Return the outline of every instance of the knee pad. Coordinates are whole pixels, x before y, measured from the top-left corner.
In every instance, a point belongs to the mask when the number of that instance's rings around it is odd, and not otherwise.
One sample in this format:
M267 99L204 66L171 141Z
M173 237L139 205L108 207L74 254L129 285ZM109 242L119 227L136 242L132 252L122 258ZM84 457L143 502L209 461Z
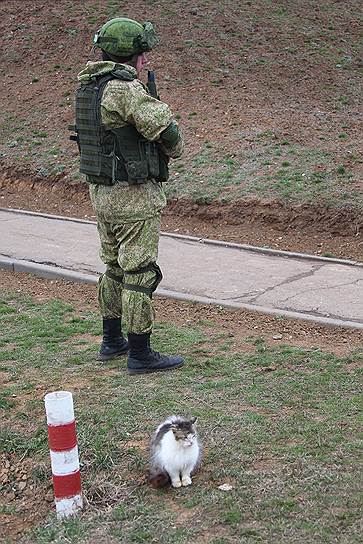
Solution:
M125 274L130 275L139 275L143 274L147 272L153 272L155 277L155 278L151 286L147 287L142 285L138 285L127 283L123 283L123 289L139 292L146 294L152 299L152 294L157 288L162 279L162 273L160 268L156 262L153 262L144 267L138 269L134 271L125 272Z
M111 269L107 267L106 271L104 275L116 282L122 284L123 284L123 272L120 268L121 274L117 274L113 273L112 269ZM102 277L103 276L99 277L102 278Z

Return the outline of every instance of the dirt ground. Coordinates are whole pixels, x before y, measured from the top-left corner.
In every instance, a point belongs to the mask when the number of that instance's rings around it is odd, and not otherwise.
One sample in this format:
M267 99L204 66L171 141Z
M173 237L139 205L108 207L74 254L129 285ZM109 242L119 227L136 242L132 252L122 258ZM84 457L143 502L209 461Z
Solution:
M186 143L184 166L188 170L190 163L210 144L214 153L202 171L212 179L221 160L227 158L243 166L251 154L257 157L256 184L268 166L264 166L267 140L283 144L287 141L315 158L309 166L317 177L324 175L335 199L342 199L340 205L330 204L318 197L307 201L295 194L290 201L277 198L273 190L276 179L271 179L271 194L252 192L241 198L232 185L224 187L229 201L216 200L208 204L203 203L203 188L208 180L192 180L199 192L194 200L178 187L176 173L171 183L178 194L170 199L164 217L163 229L202 237L361 260L363 254L361 237L362 215L356 201L361 190L360 130L358 73L361 62L357 48L359 29L357 17L360 2L331 0L322 2L309 1L309 10L299 2L206 2L164 2L133 2L131 6L112 1L87 0L80 5L69 0L54 2L9 0L0 4L1 26L4 41L0 98L8 106L0 113L3 131L0 141L0 205L79 217L93 218L84 186L79 183L77 151L68 138L66 127L73 121L73 92L77 86L76 75L88 60L98 56L91 52L90 41L95 30L110 17L122 15L155 21L162 36L162 44L152 55L152 67L156 70L161 93L178 114ZM342 173L337 186L331 179L339 167Z
M319 349L344 357L363 346L363 331L322 326L302 321L285 319L242 310L230 310L219 307L176 301L155 296L156 321L169 322L185 327L204 326L215 335L219 333L232 339L236 350L255 351L255 341L264 340L267 346L276 346L286 344L313 351ZM22 533L42 521L52 507L53 495L48 466L35 464L31 458L25 460L11 454L3 454L0 458L0 485L4 491L5 510L0 514L0 531L16 543ZM97 311L96 286L77 284L60 280L46 280L24 273L13 273L0 270L0 299L2 290L19 292L31 295L36 301L43 302L56 299L68 302L79 311L90 310ZM43 397L49 384L39 383L37 391L25 390L23 394L24 403L34 396L39 399ZM81 339L92 342L96 354L101 338L85 336ZM267 367L261 367L261 372L273 372L276 368L272 365ZM87 382L81 385L78 378L73 388L90 386ZM118 372L114 369L107 369L103 372ZM17 406L22 399L17 395ZM17 516L12 515L13 511L19 512Z
M4 494L3 498L8 509L16 509L22 515L16 516L2 512L0 515L0 537L10 539L10 541L16 543L20 537L32 527L36 525L40 519L44 519L54 500L53 496L52 481L47 477L47 483L35 482L34 475L34 471L36 467L32 458L23 459L11 454L2 454L0 457L0 483ZM45 474L47 469L43 467ZM40 470L38 465L36 470ZM0 504L4 504L1 499Z

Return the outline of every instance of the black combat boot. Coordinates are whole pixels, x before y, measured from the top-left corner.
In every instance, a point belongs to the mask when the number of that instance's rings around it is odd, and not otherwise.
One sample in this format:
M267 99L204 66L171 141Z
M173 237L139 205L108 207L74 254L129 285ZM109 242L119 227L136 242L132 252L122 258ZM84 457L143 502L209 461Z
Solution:
M104 361L112 359L127 353L128 349L128 343L123 336L121 330L121 318L103 318L103 339L98 358L99 360Z
M150 346L150 333L138 335L130 333L128 334L129 352L127 363L127 370L129 374L141 374L167 370L177 368L182 366L184 362L181 356L171 356L163 355L152 350Z

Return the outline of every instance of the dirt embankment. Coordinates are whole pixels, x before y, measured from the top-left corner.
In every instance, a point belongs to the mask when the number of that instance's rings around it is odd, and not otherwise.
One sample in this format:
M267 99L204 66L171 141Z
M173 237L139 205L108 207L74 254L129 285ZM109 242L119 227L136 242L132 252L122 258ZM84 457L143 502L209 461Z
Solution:
M363 243L361 237L363 218L352 208L328 208L318 204L314 206L306 204L290 205L276 199L263 199L252 196L227 204L205 204L199 205L185 198L175 199L169 202L163 217L163 230L183 234L247 244L271 247L277 249L305 252L314 254L362 260L363 254ZM86 183L65 181L63 176L45 179L37 176L30 176L26 169L15 169L0 164L0 206L95 220L88 196L88 188Z

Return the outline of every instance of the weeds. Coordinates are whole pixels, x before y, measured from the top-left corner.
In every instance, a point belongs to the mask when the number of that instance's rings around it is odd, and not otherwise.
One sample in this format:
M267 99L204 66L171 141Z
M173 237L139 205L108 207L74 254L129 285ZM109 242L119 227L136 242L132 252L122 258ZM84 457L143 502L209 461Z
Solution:
M42 397L47 390L70 389L74 394L83 485L88 507L80 517L60 523L51 516L24 538L23 543L90 542L96 533L101 540L124 542L150 542L157 539L166 544L177 543L184 544L214 533L211 542L221 542L333 541L338 538L354 543L359 541L358 456L359 363L362 354L354 351L345 359L317 350L305 350L287 345L269 348L263 338L251 339L256 351L246 353L239 351L234 340L209 321L178 328L169 323L158 323L153 336L156 350L185 354L186 364L182 371L135 377L126 376L123 358L101 366L95 359L97 349L94 343L86 344L81 335L101 336L99 318L87 310L77 310L59 301L40 303L19 294L4 292L2 298L1 371L7 375L1 399L2 425L0 441L3 454L33 460L32 478L42 490L50 476ZM145 484L149 437L161 419L172 413L198 415L201 437L205 446L203 464L191 488L179 491L154 491ZM217 487L226 482L233 486L230 492L222 492ZM3 507L9 512L14 508L11 504Z

